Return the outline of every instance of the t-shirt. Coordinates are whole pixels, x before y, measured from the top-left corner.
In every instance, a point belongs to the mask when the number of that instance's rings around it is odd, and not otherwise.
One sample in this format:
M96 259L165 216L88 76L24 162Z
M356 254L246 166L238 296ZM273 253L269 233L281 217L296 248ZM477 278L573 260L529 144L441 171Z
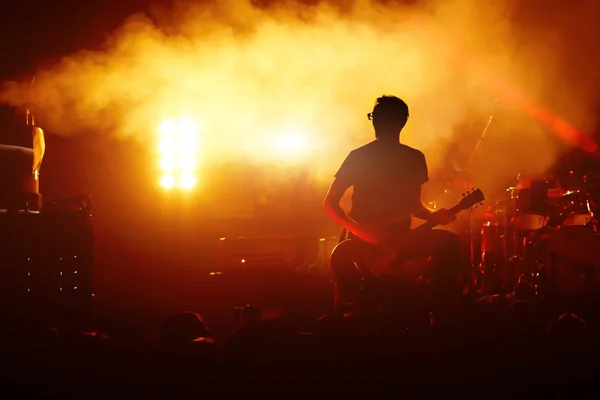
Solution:
M420 200L420 186L428 181L428 170L424 154L420 151L399 143L376 140L350 152L335 176L340 181L348 187L353 186L352 206L349 216L359 223L380 223L395 219L403 219L402 224L407 230L410 226L411 215Z

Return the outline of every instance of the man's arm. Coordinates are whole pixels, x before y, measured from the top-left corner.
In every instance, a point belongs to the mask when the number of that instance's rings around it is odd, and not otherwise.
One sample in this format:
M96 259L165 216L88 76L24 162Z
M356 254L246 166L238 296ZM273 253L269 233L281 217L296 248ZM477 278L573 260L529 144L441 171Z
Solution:
M421 198L421 186L418 192L418 197L419 198L415 199L416 203L415 208L412 213L414 217L426 221L430 220L435 210L428 207L424 204Z
M421 189L419 189L418 198L416 199L416 203L415 208L412 213L414 217L427 221L432 221L438 225L446 225L455 221L456 217L453 213L448 210L444 208L438 210L434 210L426 206L421 199Z
M341 208L340 203L342 198L349 186L345 184L340 180L336 178L332 183L326 195L323 206L324 210L335 222L355 235L359 236L358 225L356 221L349 217L345 211Z

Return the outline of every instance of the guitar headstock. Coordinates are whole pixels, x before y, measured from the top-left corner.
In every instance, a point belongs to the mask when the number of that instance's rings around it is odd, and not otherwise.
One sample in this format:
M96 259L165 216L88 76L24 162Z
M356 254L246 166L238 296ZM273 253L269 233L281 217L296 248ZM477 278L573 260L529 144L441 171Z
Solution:
M463 194L463 200L462 198L457 207L461 210L469 209L470 208L475 207L484 201L485 199L483 192L479 189L473 189Z

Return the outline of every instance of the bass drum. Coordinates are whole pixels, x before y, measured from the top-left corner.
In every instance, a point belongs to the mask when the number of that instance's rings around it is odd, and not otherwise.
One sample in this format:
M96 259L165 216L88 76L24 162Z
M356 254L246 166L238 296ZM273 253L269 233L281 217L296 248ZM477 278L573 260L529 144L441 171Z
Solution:
M583 295L598 292L600 287L600 235L588 226L565 226L549 234L542 242L539 259L546 283L550 284L552 290L569 295Z

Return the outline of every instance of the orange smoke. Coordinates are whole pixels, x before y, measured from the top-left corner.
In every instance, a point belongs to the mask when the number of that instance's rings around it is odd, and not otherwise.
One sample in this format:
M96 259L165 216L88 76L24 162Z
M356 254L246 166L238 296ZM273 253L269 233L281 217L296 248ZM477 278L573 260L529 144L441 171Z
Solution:
M34 108L47 130L63 134L97 131L120 137L135 137L155 150L158 135L157 128L164 119L191 115L197 124L202 146L198 161L206 166L214 162L245 160L283 165L292 161L307 166L311 172L329 178L350 149L372 139L372 128L366 118L377 95L394 94L406 99L412 113L402 140L424 150L433 171L445 158L444 148L455 138L464 139L464 133L455 129L467 119L487 121L494 95L489 92L488 76L475 66L483 64L514 82L521 82L521 89L542 102L557 73L552 64L560 55L532 45L524 52L516 35L521 31L511 18L511 2L498 2L493 6L467 0L429 1L419 6L369 1L349 1L338 7L329 2L308 6L290 2L278 7L256 8L247 0L230 0L201 5L186 4L175 9L156 9L152 15L132 15L98 51L80 51L38 71L33 89L15 82L5 83L0 100ZM534 131L530 146L542 140L547 151L527 160L536 170L548 167L562 149L559 144L549 144L537 135L538 126L521 126L520 137ZM511 157L503 171L521 168L518 158ZM577 93L570 93L571 102L577 102ZM535 68L543 61L544 69Z

